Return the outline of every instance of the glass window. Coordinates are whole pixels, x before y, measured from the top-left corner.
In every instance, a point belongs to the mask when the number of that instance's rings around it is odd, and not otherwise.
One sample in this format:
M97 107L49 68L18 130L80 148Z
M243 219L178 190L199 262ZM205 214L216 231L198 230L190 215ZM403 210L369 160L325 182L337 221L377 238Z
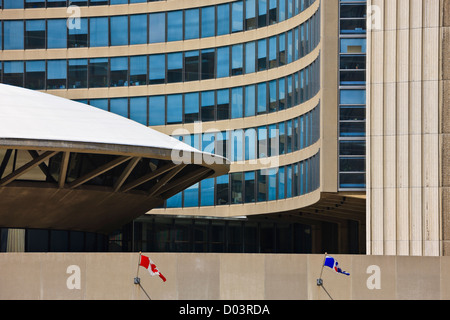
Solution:
M365 173L340 173L339 178L339 182L340 188L364 188L366 187L365 178Z
M340 122L340 136L343 137L361 137L365 136L366 126L366 125L365 121L351 121L349 122Z
M230 33L230 6L227 2L227 4L218 5L217 8L217 20L218 18L217 27L217 34L218 36L228 34Z
M271 25L277 23L277 8L278 10L277 1L279 0L269 0L269 25Z
M292 181L293 189L293 196L295 197L300 195L299 191L299 164L293 164L293 177Z
M292 79L292 75L290 75L285 79L287 79L286 84L287 89L286 102L287 108L291 108L293 105L293 88Z
M257 201L259 202L263 201L267 201L267 177L264 171L262 170L258 170L257 173Z
M23 1L13 0L4 0L3 3L3 8L6 9L17 9L24 8L23 3Z
M196 9L189 9L185 11L185 40L191 39L195 39L199 38L199 9L195 8Z
M215 92L213 91L205 91L201 93L201 120L204 121L214 121L215 119Z
M224 77L228 77L229 75L229 70L230 66L229 61L229 47L222 47L217 49L217 77L219 78Z
M25 87L27 88L36 90L45 89L45 61L26 61L25 68L26 72L25 77Z
M126 57L114 57L116 58L111 58L110 77L110 86L112 87L123 86L128 86L128 58Z
M256 1L254 0L245 0L245 17L246 15L245 24L245 30L251 30L257 28L256 11Z
M216 135L216 145L215 150L216 148L216 154L217 154L226 158L228 158L229 135L230 135L228 131L223 131L225 132L218 132Z
M152 96L150 97L149 98L149 124L150 126L159 125L165 125L165 96Z
M68 63L68 88L86 88L87 86L87 59L71 59Z
M285 154L286 152L286 132L285 128L286 124L285 122L280 122L278 125L279 143L279 154Z
M167 13L167 41L178 41L183 40L183 11L172 11Z
M257 114L262 114L267 112L267 93L266 86L267 86L265 82L258 84L257 88L258 90L258 95L257 110Z
M108 99L92 99L89 101L89 105L93 106L100 109L107 111L109 110L108 107L109 102Z
M185 99L184 122L187 123L192 123L196 121L199 121L199 94L200 93L197 92L193 93L189 93L185 94Z
M213 154L215 153L215 133L213 133L207 132L209 133L204 133L202 134L201 149L202 151Z
M242 75L243 71L243 47L242 43L237 45L233 45L232 48L232 67L231 65L232 76L238 75Z
M25 49L41 49L45 48L45 20L26 20L25 39Z
M199 183L197 183L193 185L184 190L184 207L194 207L198 206L199 200L198 202L199 192Z
M147 27L147 14L141 14L137 15L130 15L130 45L139 44L145 44L148 42L147 39L148 28Z
M124 117L128 118L128 98L114 98L110 100L110 112L117 114Z
M279 7L278 5L279 11L279 22L284 21L286 18L286 0L278 0L279 2Z
M67 60L49 60L47 63L47 89L66 89L67 73Z
M242 161L243 159L243 131L242 129L239 129L231 131L230 137L231 147L231 161Z
M74 23L68 23L67 28L68 26L68 48L87 47L88 43L88 22L87 18L77 18L79 19L74 19Z
M166 40L166 32L165 13L163 12L161 13L151 13L149 16L149 41L150 43L154 43L165 42Z
M277 62L277 37L275 36L273 36L269 38L269 68L272 68L277 67L278 63Z
M201 68L201 78L202 80L211 79L215 78L215 49L205 49L201 51L201 57L202 61Z
M149 84L159 84L164 83L166 78L165 73L166 69L165 67L166 63L165 62L165 54L160 54L158 55L150 55L149 58Z
M280 34L279 37L279 65L282 66L286 64L286 39L285 34Z
M292 40L293 35L292 31L288 31L287 34L287 63L291 63L293 60L293 38Z
M223 175L216 178L216 205L224 205L229 204L229 195L228 197L229 181L228 174L224 175Z
M232 103L231 104L231 118L239 118L243 117L243 92L242 87L238 87L236 88L232 88L231 93L232 97L231 98Z
M172 124L181 123L182 121L182 95L180 94L175 94L173 95L168 95L167 98L167 124Z
M182 192L179 192L179 193L175 195L168 199L167 198L166 204L167 208L181 208L182 206Z
M286 153L291 153L292 151L293 130L292 125L292 120L288 120L286 123Z
M201 189L200 195L201 197L201 206L213 206L214 204L214 178L209 178L201 181L200 187Z
M24 71L24 62L22 61L4 61L4 66L3 83L22 87L23 85Z
M266 40L264 39L258 41L258 71L262 71L267 69L267 47Z
M232 173L230 174L231 186L231 204L238 204L243 203L243 174L242 172L238 172L236 173Z
M167 82L170 83L178 82L182 82L183 53L169 53L167 56ZM152 67L152 64L150 64L150 67Z
M279 87L279 96L278 94L279 104L278 106L280 111L286 108L286 99L285 90L286 92L285 85L285 80L284 78L280 78L279 81L278 85Z
M23 21L4 21L4 48L5 50L9 50L24 49L24 25ZM7 8L6 3L5 4L5 8Z
M95 47L108 46L109 32L108 21L108 17L100 17L98 18L90 18L90 45L91 47Z
M245 86L245 115L246 117L255 115L256 103L256 91L255 93L256 88L255 85Z
M99 87L104 87L108 86L107 77L108 79L108 59L106 58L97 58L93 59L89 59L89 86L90 88Z
M278 199L284 199L285 197L285 167L279 167L278 170Z
M67 48L67 32L66 19L48 19L47 22L47 48L51 49L52 48Z
M288 165L290 166L286 166L286 198L291 198L292 196L292 165Z
M257 132L258 140L257 146L258 158L264 158L268 156L268 141L267 130L266 126L262 126L257 128Z
M245 160L249 160L256 159L257 145L256 132L255 128L249 128L245 130L244 138L245 152Z
M267 0L258 0L258 26L259 28L264 27L267 25Z
M231 9L232 15L232 32L236 32L243 31L243 1L232 2L232 11Z
M268 170L267 169L268 176L267 174L268 186L268 201L276 200L277 198L277 176L278 168L272 168Z
M129 45L128 44L128 16L113 16L110 18L111 30L110 34L111 40L111 46Z
M184 69L185 73L184 80L187 81L195 81L199 80L199 51L190 51L185 53L184 58L185 59L184 64L185 68Z
M25 8L44 8L45 6L45 0L25 0ZM0 6L1 8L1 4Z
M272 124L268 126L268 147L269 157L276 156L280 155L279 154L279 137L278 133L277 126L276 124Z
M147 126L147 97L133 97L131 98L130 99L130 119Z
M217 91L217 120L224 120L229 119L230 106L229 99L229 89L223 89Z
M344 38L340 40L340 48L341 46L340 52L343 53L350 53L354 54L358 53L359 54L366 53L366 40L365 38L361 38L353 39Z
M255 72L255 58L256 54L255 49L255 42L249 42L245 44L245 72L246 74Z
M277 81L275 80L273 80L269 82L269 112L273 112L277 110L278 106L277 91Z
M245 203L251 203L256 201L255 196L255 174L254 170L249 172L245 172L244 176L245 178L245 183L244 187L245 193Z
M205 7L201 8L201 19L202 23L201 32L201 36L202 38L215 36L215 6L211 6L209 7Z
M146 85L147 73L147 56L132 56L134 57L130 57L130 86L133 86Z
M48 8L53 7L66 7L67 5L66 0L47 0L47 6Z
M340 90L340 104L362 105L366 104L366 91L364 90Z

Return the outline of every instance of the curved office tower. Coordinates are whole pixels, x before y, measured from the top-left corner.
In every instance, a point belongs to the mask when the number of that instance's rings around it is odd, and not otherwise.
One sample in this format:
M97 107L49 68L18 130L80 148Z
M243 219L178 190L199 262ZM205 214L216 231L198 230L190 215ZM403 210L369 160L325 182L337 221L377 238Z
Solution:
M109 250L248 252L323 252L364 253L365 198L360 175L344 174L345 183L339 184L339 171L352 172L353 158L338 156L358 151L364 143L350 139L339 143L339 56L340 2L315 0L197 0L140 1L116 0L64 1L55 0L3 0L1 13L1 82L41 91L92 105L128 118L176 138L202 151L219 155L231 160L230 173L201 181L168 199L160 206L109 236ZM181 151L177 155L182 163L185 158ZM350 45L349 50L357 50L358 46Z

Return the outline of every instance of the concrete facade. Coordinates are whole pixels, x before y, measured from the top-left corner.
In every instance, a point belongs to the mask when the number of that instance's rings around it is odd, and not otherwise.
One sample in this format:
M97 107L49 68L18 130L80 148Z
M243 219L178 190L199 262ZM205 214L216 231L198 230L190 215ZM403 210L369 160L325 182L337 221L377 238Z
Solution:
M448 164L446 134L448 106L448 84L445 80L448 61L448 13L449 1L418 0L412 1L394 1L374 0L367 3L373 10L372 28L367 37L368 66L367 81L367 253L375 255L398 255L431 256L448 255L447 243L448 233L445 226L448 222L446 175Z
M55 299L62 300L131 300L148 299L146 293L154 300L330 300L323 288L317 286L316 281L320 276L324 255L278 255L159 253L142 253L151 257L167 281L163 282L159 277L151 277L145 268L137 268L139 253L93 253L89 254L73 253L8 253L0 255L0 299L51 300ZM322 276L324 286L334 300L365 300L450 299L450 257L412 257L390 256L334 255L342 269L350 273L350 277L335 273L328 268L324 268ZM137 272L145 292L133 282Z

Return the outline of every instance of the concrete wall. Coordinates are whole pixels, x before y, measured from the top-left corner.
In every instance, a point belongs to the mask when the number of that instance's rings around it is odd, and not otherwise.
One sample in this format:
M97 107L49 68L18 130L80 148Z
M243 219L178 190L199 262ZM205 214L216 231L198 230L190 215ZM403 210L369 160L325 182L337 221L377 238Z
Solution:
M324 255L287 255L152 253L148 254L168 280L164 282L159 278L150 276L146 269L139 267L139 275L142 286L153 300L266 300L306 300L329 299L324 290L316 285L316 280L320 275ZM136 275L139 253L1 253L0 258L0 300L17 299L82 299L93 300L97 299L120 300L148 299L143 290L132 281ZM349 272L350 276L333 273L329 268L324 268L322 277L326 289L335 300L403 299L450 299L450 257L367 256L361 255L334 255L342 269Z

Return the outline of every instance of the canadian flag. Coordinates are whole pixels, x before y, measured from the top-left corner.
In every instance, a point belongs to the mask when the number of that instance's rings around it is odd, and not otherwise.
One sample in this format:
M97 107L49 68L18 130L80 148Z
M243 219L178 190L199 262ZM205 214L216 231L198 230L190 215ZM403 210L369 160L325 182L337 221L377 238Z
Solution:
M146 256L142 255L140 257L140 263L139 265L147 269L152 276L158 275L165 283L166 279L160 272L156 266L150 258Z

